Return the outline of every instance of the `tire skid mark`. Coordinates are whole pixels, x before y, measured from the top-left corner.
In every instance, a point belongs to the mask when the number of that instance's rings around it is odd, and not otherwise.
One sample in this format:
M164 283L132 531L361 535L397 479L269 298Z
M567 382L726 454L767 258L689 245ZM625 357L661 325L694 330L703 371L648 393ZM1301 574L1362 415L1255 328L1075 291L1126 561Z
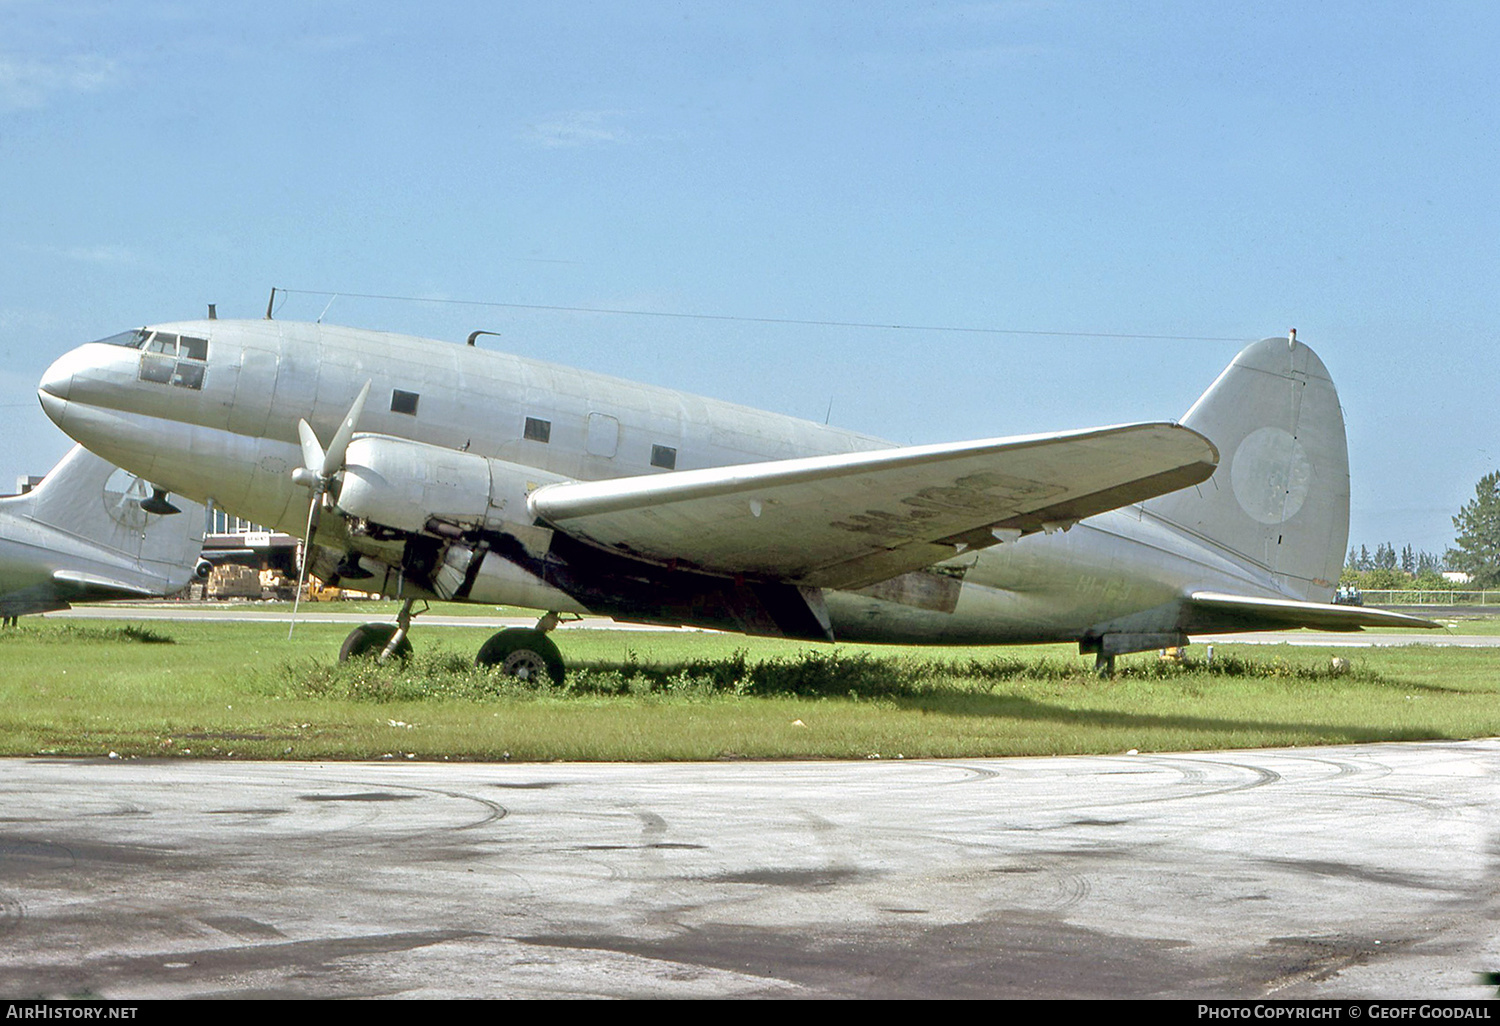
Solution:
M1406 792L1388 791L1361 791L1357 792L1339 791L1311 791L1312 794L1348 801L1354 799L1390 802L1433 813L1445 819L1459 818L1465 806L1452 804L1439 798Z
M1083 903L1092 893L1093 886L1090 877L1077 874L1065 874L1055 878L1054 882L1058 891L1056 899L1050 905L1050 911L1061 912L1070 910Z
M408 784L389 784L385 789L389 796L376 801L369 792L360 790L362 783L337 780L324 781L322 786L332 789L346 786L353 789L345 794L305 794L298 797L309 801L342 803L349 801L368 802L371 807L363 810L363 815L327 829L325 833L344 833L357 828L366 828L387 818L386 812L376 806L423 796L446 798L478 805L484 812L472 821L445 825L441 828L392 832L368 843L382 847L433 838L436 833L452 833L480 828L502 820L510 813L506 806L490 798L464 791Z
M1238 774L1249 774L1251 779L1238 782L1213 783L1206 771L1188 772L1169 760L1150 759L1153 764L1159 764L1184 772L1185 781L1191 785L1206 785L1185 793L1152 795L1142 797L1092 802L1086 807L1101 808L1155 804L1199 799L1255 789L1283 781L1282 775L1273 770L1244 764L1211 760L1195 760L1192 766L1208 765L1230 770Z
M998 779L1004 775L998 770L977 766L962 764L947 764L927 763L934 766L940 765L945 769L959 771L961 775L956 778L939 782L937 786L950 786L977 783Z
M1277 752L1275 761L1284 765L1305 765L1331 768L1334 772L1330 775L1302 781L1288 781L1305 785L1315 785L1355 777L1378 779L1394 774L1396 770L1387 764L1375 761L1359 762L1328 756L1286 752Z
M1383 764L1371 764L1365 765L1339 760L1304 757L1302 761L1315 765L1326 765L1334 768L1336 772L1331 779L1341 779L1353 776L1367 776L1375 775L1381 777L1390 775L1393 771L1390 767Z
M654 885L666 900L659 899L649 890L641 897L632 898L640 908L644 923L657 927L669 927L679 931L687 929L682 920L685 913L691 912L696 905L677 884L661 884L662 880L674 878L668 867L665 851L678 848L698 848L698 845L680 845L668 842L669 824L663 816L651 810L638 808L630 810L640 823L641 834L638 861L646 876L651 878L648 886Z
M486 825L508 816L508 809L498 801L465 791L461 791L410 784L395 784L389 786L389 790L413 792L420 795L438 796L476 804L486 811L480 818L471 822L448 827L449 830L467 830ZM351 782L349 786L359 788L360 784Z

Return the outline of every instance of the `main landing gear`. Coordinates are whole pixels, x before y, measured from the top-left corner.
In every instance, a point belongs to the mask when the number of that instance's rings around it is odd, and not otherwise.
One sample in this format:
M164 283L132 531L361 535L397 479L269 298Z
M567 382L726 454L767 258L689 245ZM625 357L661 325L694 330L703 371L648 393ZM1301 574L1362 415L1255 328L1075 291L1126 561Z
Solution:
M546 635L560 623L559 613L549 612L540 618L534 628L509 628L496 633L485 642L475 658L479 666L500 668L504 674L524 680L531 680L546 676L559 685L564 680L565 664L557 647ZM404 601L395 623L373 623L361 625L349 634L340 651L340 661L372 657L384 662L392 657L405 660L412 654L412 647L407 635L413 615L413 599Z
M397 618L397 623L372 623L360 625L347 636L340 650L339 661L343 662L353 658L373 657L382 662L394 657L403 660L408 659L414 650L407 636L413 614L414 600L408 599L403 602Z
M504 674L524 680L536 679L544 675L557 685L563 681L565 668L560 652L542 629L511 628L499 632L486 641L476 656L476 663L481 666L500 667Z

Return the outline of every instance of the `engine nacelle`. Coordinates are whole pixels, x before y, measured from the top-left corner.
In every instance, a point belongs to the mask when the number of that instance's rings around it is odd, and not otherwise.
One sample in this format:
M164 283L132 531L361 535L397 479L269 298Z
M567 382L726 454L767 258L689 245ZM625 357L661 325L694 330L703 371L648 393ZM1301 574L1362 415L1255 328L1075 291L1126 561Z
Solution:
M431 577L431 588L439 598L498 605L511 605L562 612L588 613L588 609L573 598L517 564L493 552L486 552L461 544L452 544L446 549L442 563Z
M433 517L460 526L501 530L507 523L528 524L533 520L526 507L526 495L543 484L564 480L561 476L501 460L430 444L382 435L360 435L352 440L347 450L343 478L336 505L344 514L397 530L420 534Z

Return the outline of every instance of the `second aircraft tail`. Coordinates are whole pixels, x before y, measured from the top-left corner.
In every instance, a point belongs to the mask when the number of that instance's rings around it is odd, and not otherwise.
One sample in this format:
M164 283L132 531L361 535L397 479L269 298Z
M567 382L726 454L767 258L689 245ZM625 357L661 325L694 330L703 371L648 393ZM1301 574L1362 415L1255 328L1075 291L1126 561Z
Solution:
M141 508L141 502L152 494L146 483L79 446L74 446L30 493L0 500L0 509L77 539L128 575L120 579L144 593L167 594L180 589L191 580L201 551L205 524L203 506L178 499L181 512L167 516L152 515Z

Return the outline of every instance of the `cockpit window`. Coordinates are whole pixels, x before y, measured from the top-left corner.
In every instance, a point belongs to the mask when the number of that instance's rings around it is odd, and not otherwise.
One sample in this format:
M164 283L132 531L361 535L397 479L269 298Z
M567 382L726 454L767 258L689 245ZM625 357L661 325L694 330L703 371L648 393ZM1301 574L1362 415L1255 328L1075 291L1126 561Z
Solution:
M119 333L97 341L98 344L116 345L131 348L140 349L150 334L146 329L138 329Z
M201 390L205 373L204 364L200 363L180 360L176 366L171 383L176 386L197 390Z
M145 351L141 359L139 376L143 381L201 390L205 376L208 340L190 336L181 336L166 332L148 332L144 330L130 334L140 336L137 347L143 342Z

